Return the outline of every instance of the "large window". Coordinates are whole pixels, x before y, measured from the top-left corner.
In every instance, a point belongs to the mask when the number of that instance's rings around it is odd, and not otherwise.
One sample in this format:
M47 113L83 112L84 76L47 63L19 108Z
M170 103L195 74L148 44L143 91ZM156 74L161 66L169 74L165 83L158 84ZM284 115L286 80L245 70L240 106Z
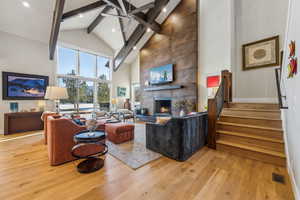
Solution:
M108 58L89 53L62 47L58 47L57 84L61 87L67 88L69 99L61 100L60 108L62 112L87 111L91 111L95 109L107 110L109 109L110 95L110 89L111 71L108 64L110 60Z

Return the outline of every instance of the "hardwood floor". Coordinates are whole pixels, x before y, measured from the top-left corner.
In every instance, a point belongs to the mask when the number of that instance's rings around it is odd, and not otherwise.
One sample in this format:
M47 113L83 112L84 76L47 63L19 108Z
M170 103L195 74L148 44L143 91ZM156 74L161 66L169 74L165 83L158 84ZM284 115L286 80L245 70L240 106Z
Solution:
M133 200L137 199L162 200L190 200L188 199L215 200L261 200L265 199L276 200L287 200L294 199L292 193L287 174L286 169L284 168L232 155L224 152L220 152L205 148L198 152L186 162L177 162L164 157L149 164L135 171L131 169L113 157L109 155L106 158L105 168L97 172L90 174L80 174L76 171L74 162L55 167L49 166L46 147L42 141L42 135L32 136L0 143L0 199L6 200L15 199L29 200L36 199L66 200L71 199L81 200L94 199L112 199ZM286 184L277 183L272 181L272 172L283 174L286 180Z

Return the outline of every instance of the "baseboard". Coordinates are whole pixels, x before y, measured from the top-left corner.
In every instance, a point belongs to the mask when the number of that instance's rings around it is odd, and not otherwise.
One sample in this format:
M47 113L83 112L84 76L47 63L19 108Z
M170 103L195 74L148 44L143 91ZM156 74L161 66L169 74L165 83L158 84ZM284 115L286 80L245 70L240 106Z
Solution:
M291 168L290 163L286 163L288 164L287 169L290 179L292 186L293 193L295 198L295 200L300 200L300 195L299 190L297 186L297 184L294 177L295 177L292 169Z
M233 102L249 103L278 103L278 99L276 98L233 98Z

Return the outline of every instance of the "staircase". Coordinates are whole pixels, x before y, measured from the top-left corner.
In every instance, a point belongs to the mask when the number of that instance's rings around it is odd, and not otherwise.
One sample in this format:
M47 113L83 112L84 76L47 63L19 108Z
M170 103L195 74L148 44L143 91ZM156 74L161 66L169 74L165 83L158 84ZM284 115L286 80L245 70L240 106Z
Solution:
M216 122L216 149L252 159L282 166L286 164L285 158L282 125L280 117L280 111L277 104L261 103L228 103L227 108L223 108L218 120Z

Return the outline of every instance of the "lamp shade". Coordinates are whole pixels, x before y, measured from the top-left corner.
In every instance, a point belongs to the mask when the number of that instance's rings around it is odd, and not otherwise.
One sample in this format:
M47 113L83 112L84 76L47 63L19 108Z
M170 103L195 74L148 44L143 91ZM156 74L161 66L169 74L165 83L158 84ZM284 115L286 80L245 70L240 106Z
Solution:
M45 98L45 99L54 100L67 99L68 97L68 93L66 88L56 87L52 86L48 86L46 91Z

